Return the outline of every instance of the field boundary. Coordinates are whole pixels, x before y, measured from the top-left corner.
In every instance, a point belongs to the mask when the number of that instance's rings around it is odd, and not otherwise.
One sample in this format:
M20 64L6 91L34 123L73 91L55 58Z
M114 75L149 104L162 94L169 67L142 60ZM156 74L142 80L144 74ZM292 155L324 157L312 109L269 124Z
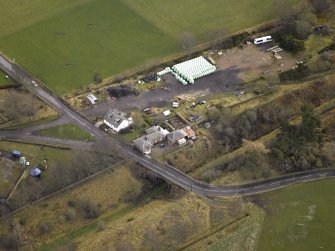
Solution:
M227 224L225 224L215 228L213 231L211 231L207 234L192 238L188 243L180 248L176 249L182 251L183 250L189 247L190 247L198 242L203 240L227 228L241 221L250 216L248 213L245 213L244 215L238 218Z

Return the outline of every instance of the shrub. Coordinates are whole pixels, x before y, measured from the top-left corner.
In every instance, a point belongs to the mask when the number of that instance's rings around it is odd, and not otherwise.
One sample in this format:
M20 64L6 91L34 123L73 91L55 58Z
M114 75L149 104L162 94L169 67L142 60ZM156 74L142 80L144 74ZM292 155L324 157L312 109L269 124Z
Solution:
M280 35L276 34L278 35L274 35L277 42L279 43L282 48L293 53L296 53L305 49L304 45L304 41L295 38L291 35Z
M97 224L97 231L101 231L105 229L106 227L106 226L105 222L104 222L100 220L99 220Z
M76 205L76 201L72 200L70 200L69 199L68 204L70 207L75 207Z
M83 211L84 211L85 215L86 218L88 219L92 218L96 218L100 215L100 211L98 205L96 203L91 201L92 200L87 199L80 202L80 206Z
M6 250L18 250L19 246L19 240L15 234L14 233L10 233L6 235L5 235L0 238L0 243L2 247Z
M297 68L286 71L279 74L280 81L287 81L298 80L308 76L310 72L309 68L305 65L299 65Z
M76 214L75 209L71 208L68 208L65 213L65 219L67 222L71 222L75 220L76 216Z
M41 222L39 226L40 232L42 234L46 234L51 232L53 226L52 222L49 221L49 220L45 220Z
M332 44L324 48L317 53L321 54L328 51L335 50L335 42L332 43Z

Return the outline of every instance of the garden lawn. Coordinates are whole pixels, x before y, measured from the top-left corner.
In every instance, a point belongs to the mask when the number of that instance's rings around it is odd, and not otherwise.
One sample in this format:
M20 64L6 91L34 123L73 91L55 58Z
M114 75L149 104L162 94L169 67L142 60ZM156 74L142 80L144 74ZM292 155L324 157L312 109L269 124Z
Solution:
M62 95L93 82L93 73L98 73L104 78L121 73L129 69L134 68L153 58L160 58L180 51L179 39L182 32L186 31L194 33L198 38L205 38L208 31L224 28L229 32L234 32L275 18L274 0L243 0L239 1L231 0L206 0L161 1L145 0L141 1L129 0L75 0L71 1L33 0L24 2L17 0L10 1L0 0L0 8L4 10L0 18L0 51L18 62L43 81L58 94ZM291 3L298 0L290 0Z
M306 251L323 250L335 250L334 233L335 218L333 214L335 210L335 198L333 192L335 188L335 179L326 180L303 183L292 186L279 190L267 193L261 196L261 199L265 205L265 209L267 213L264 222L258 245L257 250L282 250L289 251L302 250Z
M74 155L73 151L53 148L30 144L20 143L5 141L0 141L0 150L10 151L17 150L21 151L22 155L26 157L26 160L30 162L30 166L34 166L43 163L43 160L48 160L48 164L55 167L57 163L64 164L72 159L70 157Z
M84 130L77 126L72 124L67 124L59 126L50 128L39 131L39 135L57 138L67 139L80 140L94 141L95 139L93 136L86 132Z

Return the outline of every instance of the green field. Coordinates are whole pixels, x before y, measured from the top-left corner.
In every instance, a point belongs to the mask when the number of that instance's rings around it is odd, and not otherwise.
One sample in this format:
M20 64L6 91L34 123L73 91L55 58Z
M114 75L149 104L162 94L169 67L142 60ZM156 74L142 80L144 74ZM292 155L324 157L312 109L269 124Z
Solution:
M0 17L0 50L9 57L13 58L46 83L52 89L59 94L64 94L92 82L94 73L99 72L103 78L120 73L128 69L136 67L153 58L159 58L180 51L179 38L181 33L185 31L194 33L198 38L202 38L207 31L224 27L227 31L232 32L264 22L275 17L274 0L243 0L239 1L231 0L212 0L202 1L198 0L170 1L160 1L146 0L142 1L128 0L75 0L71 1L61 0L33 0L24 2L17 0L12 1L0 0L0 8L6 10Z
M280 250L291 251L302 250L306 251L325 250L335 250L334 233L335 219L333 214L335 210L335 197L333 192L335 188L335 179L304 183L296 185L283 189L271 192L261 196L261 200L264 202L266 214L257 250L261 251L266 250Z
M9 79L8 80L5 76L7 75L1 71L0 72L0 86L8 85L9 84L13 84L13 81Z
M80 140L94 141L96 139L95 138L77 126L72 124L67 124L59 126L50 128L39 131L39 135L50 137L67 139Z

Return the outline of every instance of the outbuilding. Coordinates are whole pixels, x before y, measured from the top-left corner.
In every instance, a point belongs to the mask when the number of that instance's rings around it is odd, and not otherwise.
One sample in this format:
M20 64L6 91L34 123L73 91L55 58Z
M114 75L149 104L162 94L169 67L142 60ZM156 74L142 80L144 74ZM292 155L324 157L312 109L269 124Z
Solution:
M12 153L11 152L13 158L20 158L21 156L21 152L17 150L13 150Z
M41 170L37 167L32 168L29 172L29 175L33 177L40 177L41 173Z
M171 112L170 110L167 110L163 111L163 113L164 116L168 116L172 113Z
M89 100L92 105L94 105L96 103L97 99L98 98L94 95L92 94L88 94L90 95L87 95L87 99Z

